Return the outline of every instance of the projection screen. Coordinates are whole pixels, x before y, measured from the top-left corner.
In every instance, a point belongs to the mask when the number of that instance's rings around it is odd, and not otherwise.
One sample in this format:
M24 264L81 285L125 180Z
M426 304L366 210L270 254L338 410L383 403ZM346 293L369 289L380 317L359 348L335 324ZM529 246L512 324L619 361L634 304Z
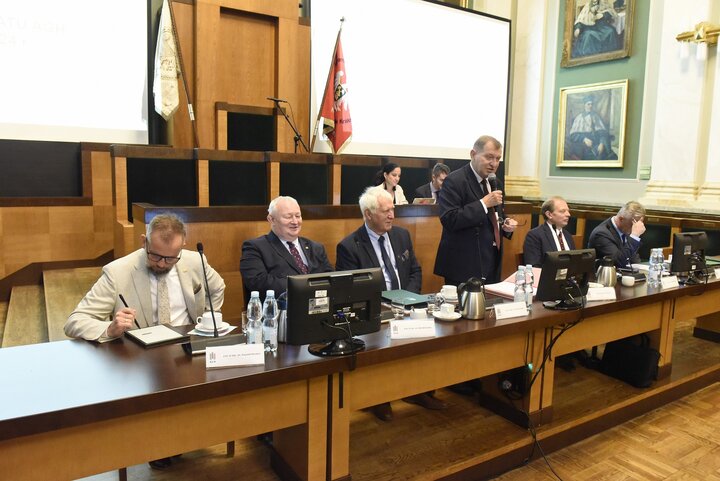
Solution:
M353 128L352 141L341 153L466 159L474 141L480 135L489 134L504 142L507 116L510 55L510 20L420 0L311 0L311 128L314 132L341 18L345 18L341 37L344 54L349 102ZM319 136L313 149L317 152L330 152L328 144Z

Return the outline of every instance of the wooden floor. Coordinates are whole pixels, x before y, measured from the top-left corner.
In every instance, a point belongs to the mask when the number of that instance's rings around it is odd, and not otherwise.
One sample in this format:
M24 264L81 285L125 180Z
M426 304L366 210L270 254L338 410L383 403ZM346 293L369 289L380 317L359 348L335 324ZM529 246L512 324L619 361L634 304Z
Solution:
M702 390L599 434L548 455L551 464L562 480L597 481L630 480L720 480L720 384L715 384ZM508 445L527 446L530 435L524 430L481 408L470 399L442 389L436 395L451 405L446 411L432 412L400 401L392 402L396 418L390 423L379 422L367 412L356 412L352 418L351 472L353 481L386 480L429 480L444 475L443 467L491 456L508 449ZM225 444L185 454L167 471L155 471L144 465L129 467L128 476L130 480L227 480L244 479L262 481L279 479L270 471L268 450L255 439L238 440L234 458L225 458ZM558 429L577 418L638 393L637 389L580 367L573 373L557 372L555 421L538 429L539 436ZM720 345L691 337L692 323L687 323L676 330L672 377L662 382L666 385L720 363ZM556 479L541 458L496 478L504 481L547 480ZM117 479L117 473L105 473L85 479L96 481Z

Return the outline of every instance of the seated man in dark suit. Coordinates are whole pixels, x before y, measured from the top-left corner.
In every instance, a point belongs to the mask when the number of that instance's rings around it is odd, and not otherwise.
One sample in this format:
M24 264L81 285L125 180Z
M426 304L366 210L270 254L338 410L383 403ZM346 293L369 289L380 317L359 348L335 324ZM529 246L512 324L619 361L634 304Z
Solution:
M541 207L541 215L546 222L528 231L524 242L523 253L525 264L530 264L535 267L541 267L544 258L546 253L564 250L575 250L575 245L571 234L563 229L567 226L571 216L567 202L561 197L555 196L546 200Z
M268 234L243 242L240 269L245 290L250 291L256 290L262 293L270 288L275 291L276 297L287 290L287 275L328 272L334 270L329 262L323 245L300 236L302 221L300 206L293 197L281 196L273 200L269 205L267 218L270 224L271 230Z
M591 232L588 243L588 248L595 248L597 260L607 256L611 256L616 267L627 268L633 263L640 263L640 257L638 253L641 242L640 236L646 231L644 223L645 209L641 204L635 201L630 201L623 206L616 215L604 221Z
M368 188L360 198L359 203L365 222L362 226L342 240L337 246L336 270L346 270L379 267L383 268L387 290L402 289L419 293L422 286L422 270L415 256L409 232L402 227L393 227L394 209L392 196L384 190ZM445 403L433 397L432 393L424 393L405 398L407 402L418 404L429 409L442 409L446 407ZM373 412L379 419L387 421L392 420L392 410L389 402L372 407Z
M433 166L431 177L431 182L418 187L415 191L415 198L432 198L437 201L439 191L440 191L445 178L450 172L450 168L444 164L438 163Z

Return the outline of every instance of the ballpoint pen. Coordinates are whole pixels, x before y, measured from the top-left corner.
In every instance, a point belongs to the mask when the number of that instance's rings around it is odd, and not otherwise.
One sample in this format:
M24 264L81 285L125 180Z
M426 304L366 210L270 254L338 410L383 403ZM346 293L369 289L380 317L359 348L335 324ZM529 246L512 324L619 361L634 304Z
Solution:
M130 308L129 307L122 294L119 294L119 298L123 304L126 308ZM137 320L137 319L134 318L133 321L137 328L140 329L140 326Z

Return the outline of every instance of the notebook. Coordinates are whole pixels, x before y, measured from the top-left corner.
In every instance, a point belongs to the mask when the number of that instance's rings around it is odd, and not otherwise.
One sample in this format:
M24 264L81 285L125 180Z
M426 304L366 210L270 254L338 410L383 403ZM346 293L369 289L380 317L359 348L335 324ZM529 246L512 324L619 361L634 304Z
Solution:
M421 294L417 294L403 289L393 290L383 291L381 296L384 301L392 303L399 303L405 306L413 306L427 303L427 296Z
M160 324L160 325L126 331L125 335L136 342L146 347L175 342L189 336L187 336L165 325Z

